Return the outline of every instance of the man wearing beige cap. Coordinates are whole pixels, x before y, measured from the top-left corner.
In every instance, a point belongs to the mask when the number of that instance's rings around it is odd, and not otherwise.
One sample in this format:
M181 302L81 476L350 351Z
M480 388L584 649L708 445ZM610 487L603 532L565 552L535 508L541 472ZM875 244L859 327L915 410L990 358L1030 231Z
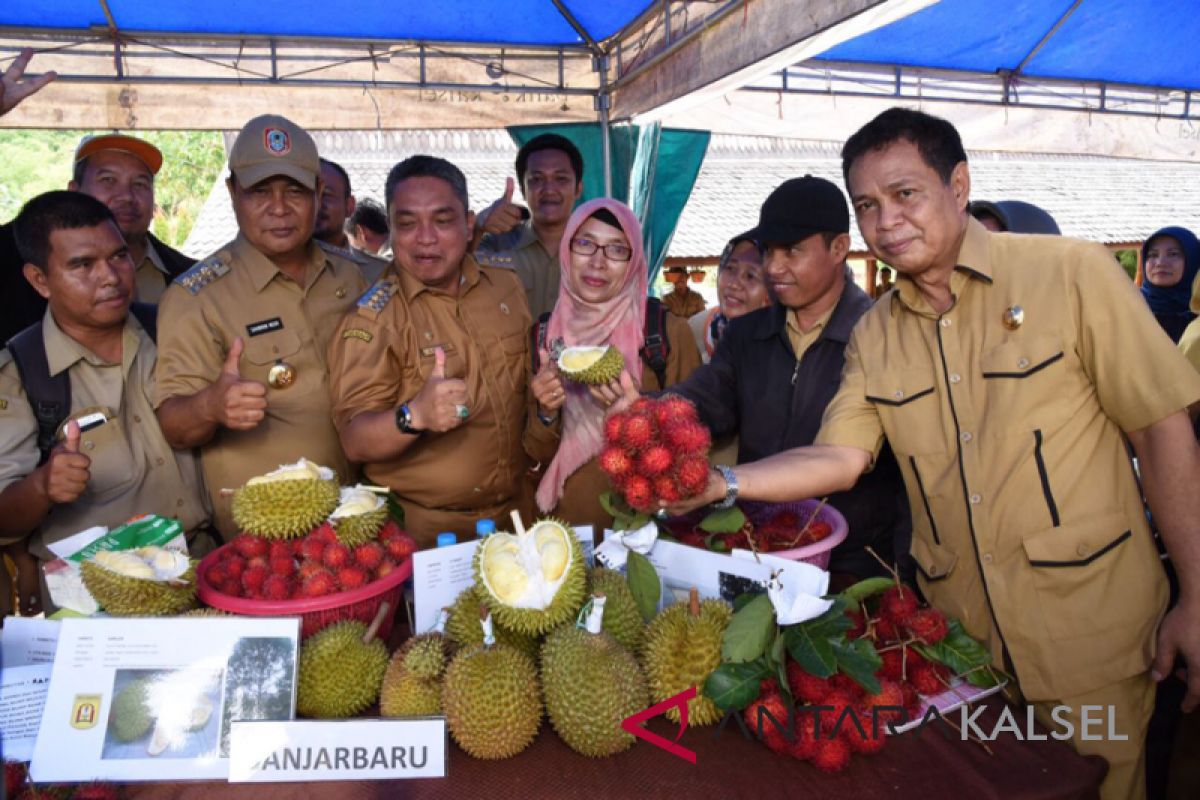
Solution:
M178 449L200 447L204 475L222 534L235 535L230 499L220 490L240 487L247 479L303 457L336 470L345 481L350 474L331 420L326 354L332 333L366 287L357 265L318 246L313 237L318 200L323 188L316 145L306 131L283 117L267 115L249 121L239 134L230 153L228 187L239 228L237 238L175 280L164 295L160 307L156 398L157 416L168 441Z

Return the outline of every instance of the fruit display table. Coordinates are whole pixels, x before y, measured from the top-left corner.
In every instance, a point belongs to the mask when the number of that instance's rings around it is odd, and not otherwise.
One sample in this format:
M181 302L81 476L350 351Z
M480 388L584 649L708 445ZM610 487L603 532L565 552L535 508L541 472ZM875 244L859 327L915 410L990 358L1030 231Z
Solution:
M756 741L746 741L731 721L715 741L715 727L688 729L680 743L698 754L695 766L641 741L630 750L606 759L587 759L569 750L546 724L532 746L516 757L501 761L473 760L452 744L447 778L409 781L237 785L229 784L144 784L126 786L127 796L136 800L325 800L402 797L417 800L459 800L484 796L492 800L531 800L541 798L744 798L755 800L772 797L861 798L865 797L924 798L950 795L982 800L1095 798L1107 767L1101 759L1078 756L1068 744L1051 740L1024 742L1006 734L990 744L991 756L979 744L943 738L940 724L890 742L880 755L855 758L845 772L833 775L823 774L809 764L776 755ZM985 711L978 720L980 730L991 731L998 716L998 704ZM662 718L650 722L650 729L670 739L676 727Z

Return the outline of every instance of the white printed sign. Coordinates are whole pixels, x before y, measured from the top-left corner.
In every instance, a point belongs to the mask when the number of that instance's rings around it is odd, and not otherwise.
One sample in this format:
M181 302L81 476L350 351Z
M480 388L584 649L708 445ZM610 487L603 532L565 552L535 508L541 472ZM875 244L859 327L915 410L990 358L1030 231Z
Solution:
M229 782L284 782L445 777L447 770L447 731L444 717L415 719L308 720L289 722L237 722L233 724L229 768Z

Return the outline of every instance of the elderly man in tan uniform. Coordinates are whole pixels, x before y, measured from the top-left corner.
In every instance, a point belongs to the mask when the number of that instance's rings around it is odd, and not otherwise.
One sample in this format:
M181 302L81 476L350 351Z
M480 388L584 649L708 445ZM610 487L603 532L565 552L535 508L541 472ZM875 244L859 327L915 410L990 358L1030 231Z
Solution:
M843 151L843 168L861 232L874 254L898 270L897 289L862 318L849 342L841 387L827 410L815 444L714 477L705 500L735 495L768 501L817 496L852 485L872 464L885 434L901 465L914 517L912 551L925 597L989 645L996 664L1010 672L1041 722L1057 732L1069 718L1077 751L1102 756L1110 763L1101 796L1125 800L1145 795L1143 743L1154 700L1154 682L1170 672L1177 653L1187 659L1190 685L1185 711L1200 701L1200 455L1185 408L1200 398L1200 380L1163 335L1131 283L1103 247L1061 237L991 234L966 213L971 179L959 135L948 122L914 111L891 108L851 137ZM1127 449L1126 436L1137 454L1146 496L1180 577L1181 598L1164 619L1167 587Z
M480 266L466 253L474 217L468 210L466 179L449 161L416 155L395 166L387 178L386 193L394 247L394 266L363 296L335 334L329 353L334 419L348 457L362 463L370 481L393 488L405 510L407 527L422 545L429 545L440 531L452 531L462 538L474 536L474 521L490 517L501 523L521 502L522 479L530 457L548 460L555 450L555 420L531 399L530 316L521 284L512 271Z
M283 117L263 116L246 123L231 150L228 186L239 227L239 237L177 279L164 296L159 312L165 322L159 341L157 414L169 441L178 448L201 447L202 466L221 532L234 535L230 498L220 490L240 487L247 479L303 457L336 470L344 481L352 477L331 422L326 352L334 329L366 285L356 265L322 248L312 237L321 184L316 146L307 132Z
M204 554L213 544L206 530L208 518L197 464L190 451L173 451L160 429L153 410L155 350L152 315L142 307L129 314L134 288L134 265L111 212L97 199L75 192L49 192L29 201L15 221L18 244L25 258L25 276L49 306L42 320L16 336L0 354L0 544L23 541L29 553L42 561L54 558L47 546L94 525L116 526L136 515L152 513L181 520L194 554ZM23 611L36 610L30 596L38 586L32 560L19 560Z

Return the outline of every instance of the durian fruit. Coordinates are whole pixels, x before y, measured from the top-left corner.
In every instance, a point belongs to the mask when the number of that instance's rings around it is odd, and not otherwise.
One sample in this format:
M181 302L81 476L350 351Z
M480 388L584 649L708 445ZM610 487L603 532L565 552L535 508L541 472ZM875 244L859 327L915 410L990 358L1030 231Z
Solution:
M388 603L384 602L370 627L358 621L345 621L328 626L306 640L301 647L298 671L297 712L304 716L321 719L352 717L378 700L388 660L387 647L375 635L388 609Z
M549 634L542 648L541 670L547 714L555 730L568 746L580 754L591 757L606 757L625 750L634 744L635 738L620 727L622 720L649 707L649 694L644 675L634 656L611 635L602 630L602 619L608 614L603 593L596 593L585 629L567 623Z
M219 609L208 607L202 607L187 611L180 615L183 617L221 617L232 616L227 612Z
M582 605L586 594L586 571L581 547L570 527L557 519L541 519L526 530L515 510L512 515L516 534L497 532L486 537L477 548L474 563L476 583L487 604L492 608L499 625L513 631L538 636L575 617Z
M709 674L721 663L722 638L732 616L732 608L721 600L706 600L701 603L697 591L693 587L688 603L678 603L666 608L655 617L648 626L643 651L643 662L650 689L652 703L661 702L693 686L702 687ZM705 725L717 723L723 715L708 697L700 692L688 702L689 725ZM665 715L677 723L680 719L679 707L671 707Z
M109 722L109 727L115 739L122 742L132 742L147 734L155 722L149 704L149 692L150 682L148 678L139 678L127 684L113 699Z
M560 374L572 381L592 385L605 384L619 377L624 366L624 359L618 348L610 346L580 346L565 348L559 357L558 366Z
M101 551L81 564L81 576L88 591L105 611L114 616L159 616L176 615L197 606L195 564L180 552L152 546L124 551Z
M493 634L491 615L483 608L484 644L462 651L454 657L446 671L442 690L442 704L450 733L463 750L478 759L500 759L510 757L526 749L536 736L541 723L542 707L537 671L531 659L513 648L497 643Z
M411 717L436 715L441 713L442 678L447 660L449 645L443 633L448 615L444 609L433 631L410 638L392 657L384 676L380 698L380 712L383 717Z
M386 521L387 517L386 503L383 497L360 485L353 487L342 487L340 491L339 504L329 516L329 520L333 525L338 539L348 546L353 547L375 538Z
M635 654L640 653L645 636L646 624L630 590L625 576L618 572L604 568L595 568L589 572L589 582L592 594L605 594L606 600L603 621L603 630L611 635L625 648Z
M235 521L241 531L266 538L285 539L303 535L325 520L339 503L339 488L334 471L302 458L297 464L283 465L270 473L252 478L241 488L235 492L232 509Z
M461 591L450 609L445 631L450 645L455 651L471 648L483 644L483 632L479 622L479 608L486 598L477 587L471 586ZM538 637L511 631L499 625L494 625L494 634L498 642L519 650L536 662L540 649L541 643Z

